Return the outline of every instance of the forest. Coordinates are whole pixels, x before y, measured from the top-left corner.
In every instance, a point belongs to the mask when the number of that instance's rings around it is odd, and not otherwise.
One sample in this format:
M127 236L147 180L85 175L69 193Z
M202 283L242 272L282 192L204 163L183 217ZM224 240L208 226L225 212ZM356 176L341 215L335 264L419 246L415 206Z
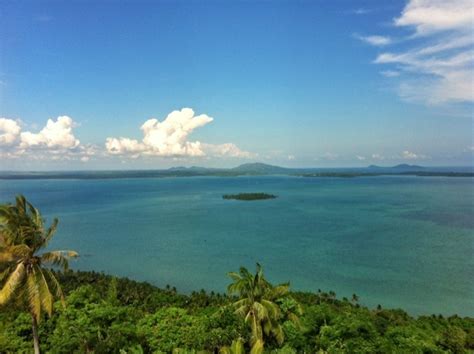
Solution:
M252 329L236 311L234 304L239 298L230 295L201 291L186 295L180 294L170 287L160 289L150 284L93 272L68 271L64 273L56 273L65 295L65 307L58 301L51 317L45 318L39 325L40 346L43 352L60 353L236 353L251 352ZM402 310L384 309L380 307L372 310L360 305L356 294L350 299L337 299L335 293L313 292L290 292L274 302L279 306L278 322L283 332L282 341L272 334L264 335L264 352L273 353L434 353L468 353L474 351L474 319L455 316L445 317L438 315L413 318ZM31 319L29 313L14 306L9 306L0 312L0 353L32 352L32 338ZM242 351L234 350L239 339L242 344Z

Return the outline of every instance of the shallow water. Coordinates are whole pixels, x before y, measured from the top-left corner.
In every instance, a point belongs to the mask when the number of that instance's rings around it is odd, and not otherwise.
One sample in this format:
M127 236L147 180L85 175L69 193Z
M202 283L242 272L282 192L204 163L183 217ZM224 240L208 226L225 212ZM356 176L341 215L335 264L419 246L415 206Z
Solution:
M415 177L394 176L390 177L332 178L270 177L206 177L90 180L0 180L0 201L12 201L15 194L22 193L49 218L57 215L61 224L51 247L75 249L82 257L73 263L73 269L96 270L140 280L147 280L159 286L169 284L184 292L203 288L223 292L229 281L225 272L237 269L241 265L253 268L256 261L263 263L268 278L275 282L291 280L293 288L312 291L333 289L339 297L359 294L362 303L369 306L400 307L413 314L444 313L474 316L474 182L473 178ZM223 193L264 192L278 195L277 199L248 202L222 199Z

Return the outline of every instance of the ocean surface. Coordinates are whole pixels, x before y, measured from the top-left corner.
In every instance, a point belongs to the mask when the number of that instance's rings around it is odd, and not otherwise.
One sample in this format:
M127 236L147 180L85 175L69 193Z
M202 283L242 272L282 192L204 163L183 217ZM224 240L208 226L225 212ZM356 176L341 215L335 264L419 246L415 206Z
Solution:
M291 280L292 288L310 291L335 291L338 297L358 295L364 305L402 308L415 315L436 313L474 316L474 178L396 176L347 178L314 178L267 176L263 177L206 177L87 180L0 180L0 202L12 201L16 194L22 193L50 219L55 216L60 219L59 229L51 247L58 249L75 249L82 256L71 264L74 269L94 270L150 282L163 288L168 283L182 292L204 289L224 292L229 281L226 273L243 265L253 270L257 261L263 264L267 276L273 283ZM264 192L277 195L278 199L249 202L222 199L223 193Z

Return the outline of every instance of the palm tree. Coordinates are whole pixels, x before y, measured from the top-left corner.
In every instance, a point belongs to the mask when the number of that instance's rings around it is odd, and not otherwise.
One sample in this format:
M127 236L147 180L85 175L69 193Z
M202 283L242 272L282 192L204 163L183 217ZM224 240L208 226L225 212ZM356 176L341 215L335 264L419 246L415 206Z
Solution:
M261 353L263 350L265 338L272 337L276 339L277 343L281 345L284 339L284 335L282 327L278 321L283 317L278 301L287 296L289 292L289 284L282 284L274 287L264 278L263 269L260 264L257 263L255 275L251 274L246 268L241 267L239 273L233 272L227 274L234 280L228 287L229 294L239 294L239 299L233 304L238 315L242 316L251 329L251 353Z
M245 353L242 339L240 337L239 339L232 341L231 346L225 346L219 349L219 354L243 354Z
M35 354L39 352L38 324L41 318L42 311L46 312L50 317L53 309L53 297L59 298L64 305L64 298L59 283L51 270L44 265L59 266L66 270L69 258L79 256L75 251L46 251L40 254L37 253L46 247L56 231L58 220L54 219L50 227L45 227L43 218L38 210L21 195L16 197L16 204L0 205L0 306L10 301L14 301L28 308L32 319L32 328Z

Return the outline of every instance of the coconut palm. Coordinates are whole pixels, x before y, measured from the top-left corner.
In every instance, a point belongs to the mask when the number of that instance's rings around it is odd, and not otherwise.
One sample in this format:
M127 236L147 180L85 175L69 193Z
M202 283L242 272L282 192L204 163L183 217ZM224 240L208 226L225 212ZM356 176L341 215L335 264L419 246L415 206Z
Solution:
M232 340L231 346L225 346L219 349L219 354L245 354L243 342L241 338L238 339L233 341Z
M282 317L282 313L278 301L288 295L289 289L289 284L282 284L274 287L264 278L263 269L260 264L257 263L255 275L250 273L246 268L241 267L239 273L233 272L227 274L234 280L228 287L229 294L239 294L239 299L234 304L237 314L243 317L245 321L251 327L251 339L252 353L262 353L266 338L272 337L276 340L278 344L282 344L284 337L283 329L279 322Z
M31 315L35 354L39 352L39 340L37 327L43 311L50 316L53 309L53 301L55 297L60 299L64 305L64 298L59 284L51 269L44 266L57 266L67 269L69 258L78 256L75 251L49 251L39 252L47 247L57 228L58 220L54 219L50 226L46 227L39 211L21 195L16 198L16 205L0 205L0 306L12 301L28 308Z

